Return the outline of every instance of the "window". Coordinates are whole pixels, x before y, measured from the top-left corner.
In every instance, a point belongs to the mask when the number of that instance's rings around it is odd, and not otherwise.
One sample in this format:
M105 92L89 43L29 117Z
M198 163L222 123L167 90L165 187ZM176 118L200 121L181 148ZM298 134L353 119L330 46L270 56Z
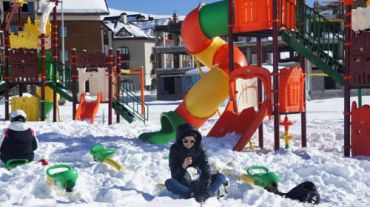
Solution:
M129 62L122 62L122 69L130 69L130 67Z
M34 12L34 2L28 2L28 3L23 5L22 10L24 12Z
M18 31L18 26L16 25L10 25L9 32L12 33L17 33Z
M128 61L130 60L129 49L128 47L123 47L119 48L119 49L121 53L121 57L122 61Z
M67 37L67 28L65 25L62 29L62 27L59 27L59 37Z
M10 2L3 2L3 8L5 12L9 11L10 7Z
M167 95L171 95L175 94L175 77L164 77L164 90Z
M324 77L324 88L326 89L330 89L328 90L332 89L336 89L337 88L336 85L335 81L331 78L329 77Z
M126 37L127 36L131 36L131 34L124 29L123 29L119 31L116 36Z
M129 54L129 48L127 47L122 47L120 48L119 48L122 55L126 55Z

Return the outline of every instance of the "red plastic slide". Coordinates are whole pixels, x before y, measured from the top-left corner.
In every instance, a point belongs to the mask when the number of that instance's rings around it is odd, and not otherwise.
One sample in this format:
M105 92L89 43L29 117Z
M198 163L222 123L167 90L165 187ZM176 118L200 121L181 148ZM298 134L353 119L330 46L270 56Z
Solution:
M89 119L90 121L90 123L94 123L94 120L99 107L99 105L102 99L102 95L103 94L99 93L95 100L92 101L86 100L86 94L84 93L82 93L80 97L80 102L76 113L75 120L84 120Z
M251 138L257 129L262 123L265 117L266 116L271 114L271 84L270 75L269 71L263 68L256 66L247 66L245 67L239 68L233 71L230 76L230 92L231 98L229 103L225 111L210 131L207 137L224 137L227 133L234 132L238 133L241 135L237 143L234 147L234 151L242 151L245 146ZM255 111L254 107L246 108L239 114L236 109L236 104L234 103L236 91L235 83L237 79L250 79L252 78L257 78L261 80L265 89L265 100L262 104L257 112Z

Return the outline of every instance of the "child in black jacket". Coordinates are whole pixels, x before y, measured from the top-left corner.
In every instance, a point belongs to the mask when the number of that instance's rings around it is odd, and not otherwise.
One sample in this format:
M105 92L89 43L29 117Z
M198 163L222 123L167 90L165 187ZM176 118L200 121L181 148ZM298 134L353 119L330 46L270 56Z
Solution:
M166 180L165 185L168 190L185 198L195 197L197 201L201 202L205 200L209 197L220 193L220 189L224 187L227 183L225 176L221 173L211 175L207 155L201 143L202 137L198 131L189 124L184 124L177 127L176 142L171 146L170 151L169 162L171 173L171 179Z
M26 126L26 115L24 111L20 110L17 110L11 113L11 122L9 126L5 129L2 137L0 137L0 141L1 145L0 150L0 159L5 163L11 159L27 159L30 163L34 158L34 152L38 146L38 141L33 130Z

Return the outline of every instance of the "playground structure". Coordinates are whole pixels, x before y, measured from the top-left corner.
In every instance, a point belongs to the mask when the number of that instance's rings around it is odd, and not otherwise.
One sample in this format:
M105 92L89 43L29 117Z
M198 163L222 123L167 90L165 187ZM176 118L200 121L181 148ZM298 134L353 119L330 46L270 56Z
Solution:
M345 156L350 156L351 145L349 136L350 122L349 92L350 88L369 88L366 68L369 68L367 58L369 41L368 32L364 31L359 34L351 32L351 16L352 0L345 0L342 5L346 7L345 30L331 23L317 11L305 4L304 0L263 0L259 1L247 0L227 0L200 6L189 13L184 20L182 28L182 38L187 51L196 57L199 62L211 69L200 81L189 90L179 107L174 111L161 114L161 131L140 134L139 138L154 144L164 144L175 137L177 126L186 122L198 128L218 110L218 106L229 96L229 101L223 113L209 133L208 137L223 137L226 133L234 131L242 135L233 149L238 151L242 150L259 127L259 147L263 148L263 133L262 122L265 116L274 115L274 150L280 149L280 138L279 123L285 127L285 132L282 137L286 142L286 148L292 137L289 133L289 128L293 123L289 120L287 115L296 113L301 115L301 130L302 148L307 146L306 132L305 85L305 58L314 64L328 76L340 84L344 84L344 96L345 100L344 117L344 152ZM259 107L257 113L253 107L245 108L240 108L235 100L239 91L235 89L235 81L239 79L252 79L259 78L258 97ZM239 49L233 45L234 35L245 35L257 37L257 66L250 66ZM301 64L288 69L278 70L278 57L279 53L278 42L279 32L286 43L300 54ZM261 38L273 36L273 69L272 73L261 67ZM360 58L353 59L354 55L350 51L355 49L351 41L351 33L354 41L361 41L361 48L357 48L357 52L361 52ZM368 138L368 120L361 122L362 145ZM355 128L359 118L356 114L356 105L354 105L352 121ZM228 36L229 42L223 40L218 36ZM361 109L369 116L368 107ZM280 121L280 115L285 115L284 121ZM361 67L354 67L355 64L361 64ZM263 85L265 95L261 94ZM358 101L362 102L360 93ZM352 135L355 141L357 135ZM363 138L365 131L367 138Z
M22 6L27 3L22 0L16 0L12 5L3 23L1 33L2 37L1 42L4 47L4 63L1 72L0 92L4 93L5 101L5 119L9 120L9 106L10 102L9 91L13 86L19 85L19 98L12 98L12 110L19 109L24 109L27 114L40 114L39 117L29 116L31 121L45 120L49 112L53 109L53 121L57 120L57 108L58 98L57 93L67 100L72 102L73 119L83 120L88 119L93 122L100 100L109 104L108 124L112 124L112 106L116 110L117 116L122 115L127 121L132 122L134 118L138 118L143 121L148 120L148 107L141 99L126 92L125 103L121 99L120 88L113 87L113 85L120 85L120 78L116 78L119 73L113 71L120 71L119 51L115 62L112 50L106 55L102 53L94 54L90 54L86 52L78 53L74 50L71 58L72 69L62 64L58 61L58 34L57 11L58 1L49 1L40 19L36 19L32 22L29 17L24 27L22 21ZM22 97L23 93L23 87L26 85L39 85L37 97ZM9 27L16 12L18 12L18 34L9 34ZM96 101L90 104L87 97L85 85L89 87L88 95L96 96ZM76 107L79 97L84 97L77 111ZM51 12L53 12L53 20L51 25L48 20ZM112 93L119 94L113 102ZM141 106L141 113L140 114L137 106Z
M227 43L218 36L224 36L228 34L228 5L226 0L203 6L190 12L183 23L182 32L182 36L186 49L200 61L204 65L212 69L204 75L200 81L190 89L186 95L182 104L177 108L175 112L171 112L162 114L161 119L162 128L160 132L142 134L139 138L158 144L166 143L171 139L175 137L176 129L179 124L187 122L198 128L218 110L218 106L229 96L229 101L224 112L209 133L208 136L213 137L222 137L227 133L235 131L242 135L233 149L241 152L259 126L263 121L265 116L271 115L272 109L271 76L269 71L259 66L249 66L243 54L238 48ZM261 81L265 90L265 100L259 99L259 107L250 106L242 107L238 103L238 97L242 91L238 90L236 82L242 80L255 80L255 84L257 79ZM238 22L233 29L238 32L251 32L261 30L267 26L272 27L265 14L259 12L259 17L264 19L254 24L246 22ZM237 1L235 8L238 12L269 8L271 11L271 5L264 5L270 1L260 2L263 4L256 4L259 8L249 8L241 7L243 2ZM291 103L302 105L303 98L295 97L298 95L303 95L303 86L294 87L298 90L302 89L299 93L291 92L294 95L293 99L297 99L299 103ZM288 91L294 89L288 83L293 76L287 75L286 87ZM262 84L259 85L258 90L262 98ZM229 56L229 52L233 54L233 58L224 58ZM303 111L302 107L295 107L300 109L296 113ZM292 108L289 113L295 112ZM301 79L300 85L304 84ZM257 113L255 108L259 108ZM285 105L280 107L284 109ZM233 67L237 68L232 71Z

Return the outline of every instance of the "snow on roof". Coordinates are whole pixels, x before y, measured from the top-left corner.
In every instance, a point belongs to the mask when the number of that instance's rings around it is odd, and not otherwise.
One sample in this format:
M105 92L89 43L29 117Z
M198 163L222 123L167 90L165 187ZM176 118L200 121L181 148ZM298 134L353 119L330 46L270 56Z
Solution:
M151 38L151 36L147 35L143 30L136 26L132 24L128 23L116 22L117 23L110 21L103 21L103 22L113 33L114 34L113 37L118 38L136 38L138 37ZM123 35L123 37L120 33L123 29L130 34L127 35Z
M101 14L109 14L109 10L108 8L105 0L63 0L63 7L64 13L82 13ZM38 12L41 13L45 10L46 4L49 2L46 0L40 0L40 6ZM57 11L61 13L61 2L60 4L59 2Z
M106 16L112 17L115 16L119 16L123 13L126 13L128 15L142 15L146 17L147 20L150 16L151 17L155 19L161 19L172 18L172 14L170 15L160 15L144 13L136 11L118 10L119 9L109 8L110 13ZM181 15L183 16L178 16L178 20L180 20L181 21L185 19L185 16Z
M106 16L103 22L112 32L113 30L114 36L112 37L119 38L132 38L139 37L154 38L154 30L155 26L159 25L161 26L168 25L172 19L172 15L155 15L136 12L130 11L124 11L110 8L110 14ZM120 15L126 14L127 18L127 23L120 22ZM121 33L122 29L125 29L130 35L126 33Z

